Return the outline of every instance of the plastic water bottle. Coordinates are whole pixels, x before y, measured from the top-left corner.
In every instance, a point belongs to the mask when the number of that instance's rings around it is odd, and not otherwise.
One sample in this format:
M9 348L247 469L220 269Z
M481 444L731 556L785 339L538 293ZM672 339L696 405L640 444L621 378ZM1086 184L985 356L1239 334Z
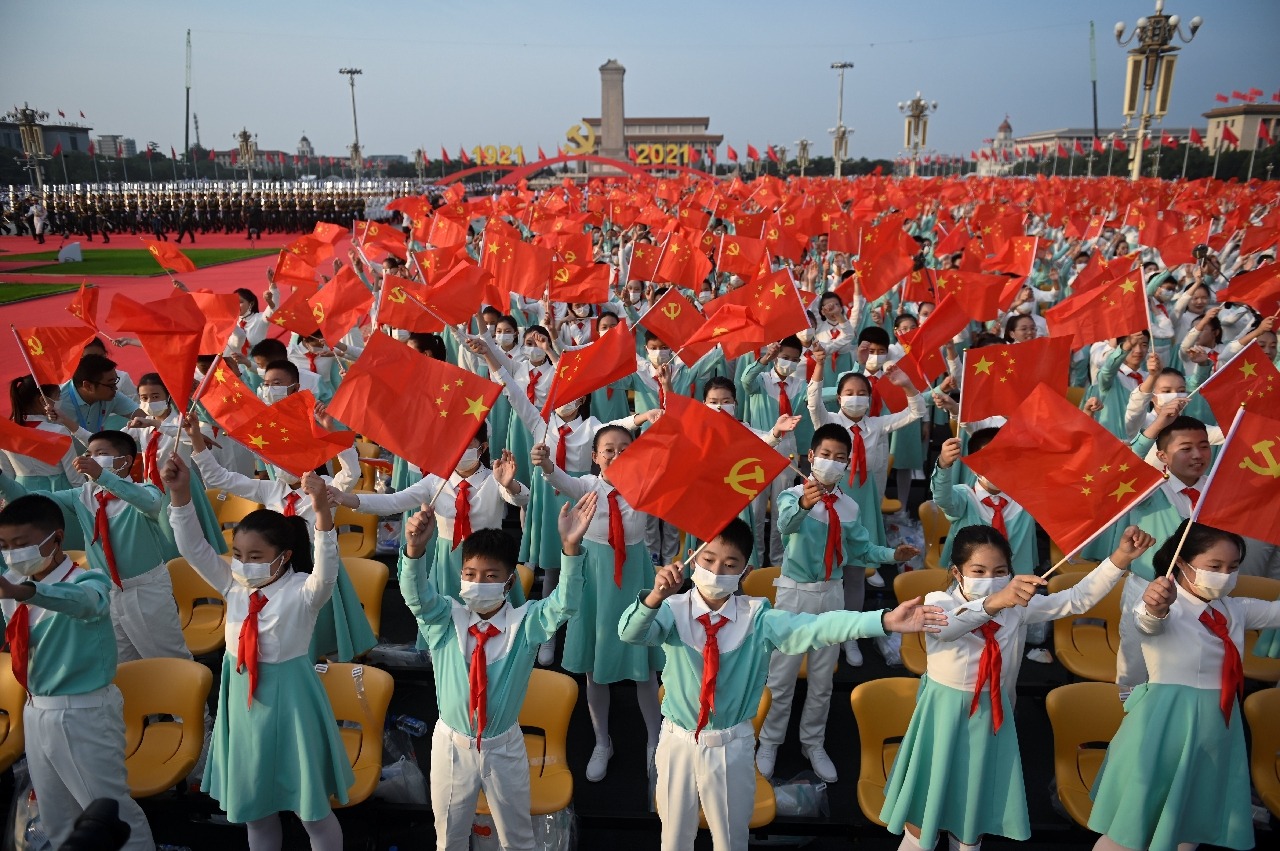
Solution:
M394 721L397 728L403 732L415 737L422 737L426 735L428 731L428 725L423 721L414 717L405 715L394 716Z

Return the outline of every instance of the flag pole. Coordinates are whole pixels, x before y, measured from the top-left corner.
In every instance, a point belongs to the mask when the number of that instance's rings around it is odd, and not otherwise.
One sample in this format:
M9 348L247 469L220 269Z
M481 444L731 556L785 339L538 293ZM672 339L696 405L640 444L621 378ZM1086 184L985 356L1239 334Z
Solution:
M1184 162L1183 162L1180 180L1185 181L1190 149L1191 146L1189 138L1184 144Z
M1191 515L1187 520L1180 539L1170 560L1169 568L1165 574L1166 578L1172 578L1174 567L1192 527L1196 522L1205 497L1210 491L1227 450L1236 432L1246 407L1242 403L1238 408L1229 429L1219 450L1218 455L1206 481L1204 491L1201 496L1193 505Z
M47 408L51 404L49 399L44 393L38 378L26 347L17 331L15 326L11 323L10 327L16 342L41 397Z
M183 415L183 427L191 417L198 400L207 390L211 379L218 370L220 361L225 361L223 356L220 352L214 359L202 380L190 397L185 411ZM177 455L181 440L181 426L178 434L175 438L175 442L169 457ZM224 351L230 344L233 335L229 335L227 342L220 351Z

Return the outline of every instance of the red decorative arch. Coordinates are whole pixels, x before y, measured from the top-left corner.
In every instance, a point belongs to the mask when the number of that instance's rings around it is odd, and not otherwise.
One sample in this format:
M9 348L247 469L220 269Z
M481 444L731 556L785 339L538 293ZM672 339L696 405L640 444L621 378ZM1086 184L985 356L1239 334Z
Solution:
M646 171L628 162L592 155L563 155L544 159L519 167L505 175L498 183L504 185L514 185L521 180L529 177L541 169L560 163L590 162L609 166L635 176L644 176Z
M486 165L476 166L453 173L435 181L435 185L446 185L452 183L470 176L487 172L499 171L508 172L518 168L518 166L493 164L494 165Z
M649 164L638 167L644 170L649 171L662 169L667 170L671 170L692 175L698 177L717 177L710 172L705 171L686 166L667 164Z

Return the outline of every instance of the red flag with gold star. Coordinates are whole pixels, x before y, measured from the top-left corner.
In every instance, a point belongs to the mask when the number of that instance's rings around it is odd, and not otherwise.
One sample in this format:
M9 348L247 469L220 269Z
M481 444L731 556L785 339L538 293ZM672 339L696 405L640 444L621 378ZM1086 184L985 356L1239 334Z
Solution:
M312 235L305 235L296 239L283 249L314 267L334 256L334 249L333 245Z
M38 382L42 384L62 384L71 378L83 355L83 349L95 336L95 330L81 326L41 326L15 329L26 351L27 358Z
M913 383L921 387L917 377L929 379L946 371L946 363L939 351L969 324L969 318L954 297L946 296L938 304L935 309L919 327L900 341L906 353L901 365L903 369L913 376Z
M122 294L114 295L107 321L109 326L136 336L172 398L184 409L193 389L195 371L207 320L191 294L175 289L166 298L142 304ZM219 351L225 345L231 331L229 324L217 347Z
M960 406L960 422L973 422L995 416L1011 417L1027 396L1041 383L1065 397L1069 378L1072 339L1065 337L1043 337L1022 343L969 349L964 352L963 376Z
M1146 293L1141 280L1141 272L1126 273L1095 290L1075 295L1044 312L1050 336L1074 336L1074 348L1079 348L1101 340L1118 338L1144 329L1149 325Z
M1000 311L1007 308L1018 288L1007 287L1009 280L1006 276L964 271L956 269L948 269L937 272L937 292L940 297L953 296L958 304L972 320L983 322L995 319Z
M313 320L317 323L326 340L331 344L339 341L357 324L368 311L372 303L372 294L352 269L345 265L333 279L308 300Z
M1261 349L1257 341L1253 341L1228 362L1219 365L1216 371L1200 386L1199 391L1211 407L1218 422L1224 423L1233 418L1238 407L1244 405L1253 413L1280 420L1280 372Z
M313 315L309 298L318 291L314 287L310 289L295 289L292 294L281 303L271 315L270 324L303 336L308 336L315 333L319 326Z
M731 360L769 343L764 327L754 317L750 309L741 305L731 304L724 307L711 317L683 344L687 354L697 357L717 344L723 346L725 358ZM690 362L689 358L681 358L686 362Z
M557 365L555 377L542 411L543 420L548 420L555 408L588 395L594 391L636 372L636 343L634 333L626 323L619 323L590 345L564 353Z
M85 280L80 289L67 306L67 311L87 326L97 331L97 317L99 289L95 287L90 287Z
M327 431L315 421L315 399L310 391L302 390L260 410L255 417L240 417L235 427L225 427L228 435L269 462L299 477L329 461L342 451L351 447L356 436L354 431Z
M667 395L667 412L609 467L609 480L635 510L656 516L704 540L711 540L787 467L789 461L758 438L736 419L674 392ZM696 474L691 474L691 465L697 465Z
M179 273L187 273L196 271L196 265L177 247L167 242L159 242L143 239L144 243L149 251L163 269Z
M656 244L636 241L633 245L633 249L630 263L628 267L627 276L627 281L653 281L656 275L658 262L661 252L661 246Z
M315 266L309 262L304 257L282 249L272 274L272 281L278 286L290 286L311 293L315 291L317 287Z
M449 477L501 391L500 385L452 365L419 353L381 333L376 333L344 378L327 411L348 426L425 471L444 477Z
M374 222L362 222L356 221L354 225L353 238L362 248L380 248L402 259L407 259L407 251L405 241L405 233L401 230L386 223Z
M313 230L312 236L317 239L332 245L344 238L350 233L349 229L336 224L325 222L317 222Z
M697 290L712 270L712 265L695 240L688 238L677 232L673 232L669 236L662 252L656 271L655 281L672 283L685 288Z
M244 421L258 416L268 407L241 379L238 367L224 358L218 357L211 366L212 375L200 390L196 400L203 406L211 418L225 429L232 428Z
M809 321L795 285L787 269L781 269L708 302L704 308L709 318L713 317L723 308L729 305L739 305L747 308L751 317L757 321L763 329L766 342L776 342L788 336L809 328Z
M200 353L210 354L222 351L226 346L231 333L240 317L239 297L234 293L215 293L202 290L190 292L191 297L205 317L205 325L201 339Z
M58 466L71 447L72 439L69 434L43 430L35 427L25 427L6 418L0 418L0 448L13 453L36 459L52 466Z
M1075 553L1161 484L1162 474L1136 456L1131 449L1052 388L1039 384L1023 401L1008 422L985 448L964 458L966 466L985 477L1028 511L1067 555Z
M1228 286L1217 294L1218 303L1234 302L1247 304L1264 316L1273 316L1280 312L1280 268L1274 263L1268 263L1254 270L1236 275L1230 279Z
M495 276L497 290L504 295L515 293L534 298L543 298L546 294L552 272L553 255L550 249L524 242L514 227L492 219L485 234L481 266ZM504 300L495 303L505 304Z
M1276 499L1277 483L1280 479L1280 419L1263 415L1246 406L1238 408L1197 507L1197 522L1280 546L1280 499Z

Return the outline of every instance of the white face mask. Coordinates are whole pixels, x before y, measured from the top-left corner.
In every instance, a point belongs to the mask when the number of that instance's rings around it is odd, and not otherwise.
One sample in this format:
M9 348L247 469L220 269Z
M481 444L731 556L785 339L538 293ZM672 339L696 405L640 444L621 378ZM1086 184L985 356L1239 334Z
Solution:
M152 401L142 402L140 406L144 412L153 417L159 416L165 413L169 409L169 404L167 400L161 400L159 401Z
M567 422L571 421L577 417L579 408L578 404L574 403L561 406L555 409L556 414L563 420Z
M40 551L54 536L55 532L46 537L39 545L32 545L10 549L3 551L3 559L8 568L19 575L30 577L39 573L49 565L52 557L42 555Z
M726 414L733 416L736 410L736 403L728 402L730 403L707 403L708 407Z
M658 366L668 363L672 360L672 351L668 348L661 348L657 349L651 349L647 350L647 357L651 364Z
M692 576L693 583L703 597L712 600L725 599L738 589L741 579L741 574L718 575L699 565L695 567Z
M797 333L797 338L806 346L812 342L814 337L814 333L812 329L804 330Z
M775 368L778 375L785 377L792 375L796 371L799 362L794 360L779 358L776 362Z
M255 370L256 374L261 378L265 378L266 368L264 367L256 367Z
M500 332L494 335L497 344L505 350L508 350L513 347L516 336L514 332Z
M1012 578L1010 574L1005 576L977 578L973 577L961 577L961 591L968 600L984 598L1003 589L1008 586Z
M474 447L468 447L463 453L457 465L458 469L469 469L473 466L478 463L480 455L479 449Z
M591 307L575 307L572 312L575 316L580 319L589 317L591 314Z
M530 363L535 364L540 364L546 360L546 352L537 346L527 345L524 348L526 356Z
M118 456L96 455L91 457L94 461L100 465L103 470L109 470L113 472L117 472L117 466L121 460L129 456Z
M642 297L642 291L627 290L626 296L629 302L636 303L640 301Z
M1024 301L1018 305L1015 309L1019 314L1028 315L1032 313L1033 306L1033 302L1029 301Z
M865 364L865 369L869 372L873 372L878 371L883 364L884 360L884 355L874 353L868 355Z
M698 299L700 303L707 303L713 299L713 294L708 291L703 291L698 294Z
M243 587L253 589L260 588L270 583L277 571L275 559L266 563L246 563L234 558L230 564L233 579Z
M393 338L400 342L404 342L409 339L411 332L405 329L393 329L392 334Z
M507 597L508 591L505 583L489 582L472 582L462 579L459 595L468 610L474 612L485 612L490 611L500 606Z
M1169 302L1175 299L1175 291L1171 289L1161 288L1156 291L1155 296L1158 301L1163 302Z
M848 467L848 463L824 458L814 458L811 463L811 467L814 477L823 484L829 486L833 485L840 480Z
M1153 394L1153 398L1154 402L1157 407L1163 406L1176 399L1183 399L1188 398L1188 394L1184 392L1177 392L1173 393L1157 393Z
M289 395L289 388L286 386L269 386L263 385L262 390L264 400L271 404L282 400Z
M1228 595L1234 590L1237 582L1238 572L1223 573L1201 569L1188 565L1195 578L1187 577L1195 593L1202 598L1208 600L1215 600ZM1183 575L1186 576L1186 568Z
M840 406L843 413L852 418L863 416L868 412L870 405L870 397L866 396L847 395L840 397Z

